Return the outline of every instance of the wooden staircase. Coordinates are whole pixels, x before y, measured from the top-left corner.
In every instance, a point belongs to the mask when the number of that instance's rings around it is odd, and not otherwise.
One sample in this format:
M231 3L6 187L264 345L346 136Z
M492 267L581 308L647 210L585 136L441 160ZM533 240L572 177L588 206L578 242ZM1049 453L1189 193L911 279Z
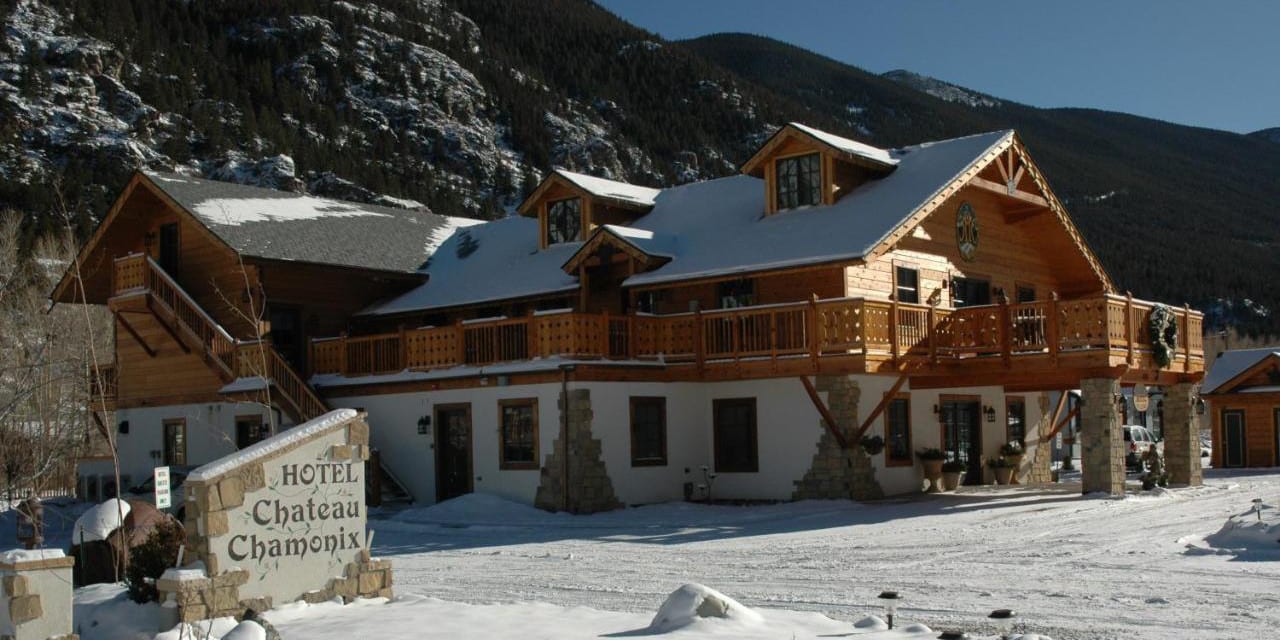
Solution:
M112 304L141 297L150 313L186 351L198 354L227 386L222 393L230 397L277 405L299 423L324 415L329 408L314 390L266 340L238 340L220 325L149 256L135 253L115 260Z

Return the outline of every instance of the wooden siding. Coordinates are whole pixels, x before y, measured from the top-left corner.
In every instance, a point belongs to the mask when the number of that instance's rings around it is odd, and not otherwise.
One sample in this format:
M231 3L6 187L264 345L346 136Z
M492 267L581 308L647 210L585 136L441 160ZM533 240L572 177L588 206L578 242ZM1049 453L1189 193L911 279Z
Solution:
M1245 467L1261 467L1280 466L1280 462L1277 458L1275 411L1280 408L1280 392L1263 393L1234 394L1213 397L1208 412L1212 412L1212 463L1214 467L1222 467L1224 463L1225 444L1223 418L1223 411L1243 411L1245 423Z
M156 355L152 358L126 329L118 317L115 322L116 364L116 401L119 408L135 407L145 405L157 406L171 404L218 401L217 391L225 384L202 359L203 354L195 351L185 352L177 341L141 303L121 310L121 316Z
M1015 223L1005 221L1009 207L999 196L969 187L953 197L881 257L865 264L846 267L846 295L886 299L893 293L895 264L912 266L920 270L920 301L937 292L943 307L953 306L950 288L942 289L943 281L953 276L989 279L993 288L1003 289L1011 300L1015 300L1017 285L1034 286L1038 299L1046 299L1053 290L1069 297L1101 293L1103 287L1063 231L1054 227L1056 220L1049 214ZM977 216L981 238L972 262L962 259L956 240L955 215L962 202L969 202Z
M806 301L815 295L823 299L844 297L843 268L838 266L824 267L745 276L754 282L757 305L777 304ZM721 282L738 278L723 278L716 281L708 281L687 285L653 289L659 292L656 313L681 313L690 311L695 300L699 309L710 310L719 308L718 287Z

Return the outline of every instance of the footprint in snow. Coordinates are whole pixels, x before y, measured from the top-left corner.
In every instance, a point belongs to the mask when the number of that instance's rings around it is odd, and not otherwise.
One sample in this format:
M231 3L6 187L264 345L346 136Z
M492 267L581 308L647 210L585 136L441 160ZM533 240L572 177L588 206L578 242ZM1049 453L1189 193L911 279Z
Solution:
M1168 600L1162 597L1152 597L1145 600L1146 604L1158 604L1163 605L1170 604Z

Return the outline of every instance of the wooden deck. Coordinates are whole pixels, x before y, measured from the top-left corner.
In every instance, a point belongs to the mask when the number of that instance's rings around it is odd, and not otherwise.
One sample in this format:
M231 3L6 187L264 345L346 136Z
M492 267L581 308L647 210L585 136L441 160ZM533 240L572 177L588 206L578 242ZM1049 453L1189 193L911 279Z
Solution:
M412 370L422 371L559 357L587 360L663 362L667 368L646 367L650 379L718 380L825 372L908 373L916 387L932 376L941 384L1005 384L1015 376L1047 376L1067 369L1065 378L1103 374L1155 382L1198 377L1203 371L1202 315L1184 307L1173 309L1178 325L1178 345L1169 367L1155 367L1146 324L1155 304L1112 294L1073 300L1051 300L950 309L859 298L848 298L659 316L558 313L481 320L374 335L317 339L311 345L312 373L358 377Z

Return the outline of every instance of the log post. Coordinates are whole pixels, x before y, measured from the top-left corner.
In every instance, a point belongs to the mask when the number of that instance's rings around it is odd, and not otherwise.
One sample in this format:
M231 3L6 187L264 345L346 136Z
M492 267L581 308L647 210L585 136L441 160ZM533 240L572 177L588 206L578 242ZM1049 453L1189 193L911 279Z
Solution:
M454 326L456 349L455 357L458 365L462 365L466 364L465 330L460 316L455 322Z
M808 316L809 334L808 338L810 355L812 367L816 373L818 370L821 345L820 327L821 325L818 308L818 298L816 293L811 293L808 310Z
M705 367L705 332L703 320L700 307L695 309L694 313L695 327L695 354L697 372L702 373Z
M1126 363L1131 366L1134 364L1135 352L1135 333L1133 311L1133 297L1131 292L1126 291L1125 304L1125 328L1127 348Z
M405 324L399 325L399 359L400 357L399 367L395 370L403 370L409 368L409 351L408 332Z
M348 348L347 333L343 332L340 336L340 362L339 367L340 373L344 376L348 376Z
M927 311L927 323L929 355L930 361L932 365L936 365L938 360L937 356L936 323L936 310L934 306L930 305Z
M1052 364L1056 365L1060 346L1060 329L1059 325L1060 319L1058 304L1058 293L1054 290L1050 295L1047 317L1046 335Z
M899 305L896 294L890 299L889 329L888 334L889 334L891 357L895 368L897 368L899 360L899 339L898 341L899 324L898 319Z
M1005 367L1011 366L1011 360L1012 344L1011 333L1012 323L1008 297L1005 295L1001 295L999 309L999 329L998 333L1001 346L1001 354Z

